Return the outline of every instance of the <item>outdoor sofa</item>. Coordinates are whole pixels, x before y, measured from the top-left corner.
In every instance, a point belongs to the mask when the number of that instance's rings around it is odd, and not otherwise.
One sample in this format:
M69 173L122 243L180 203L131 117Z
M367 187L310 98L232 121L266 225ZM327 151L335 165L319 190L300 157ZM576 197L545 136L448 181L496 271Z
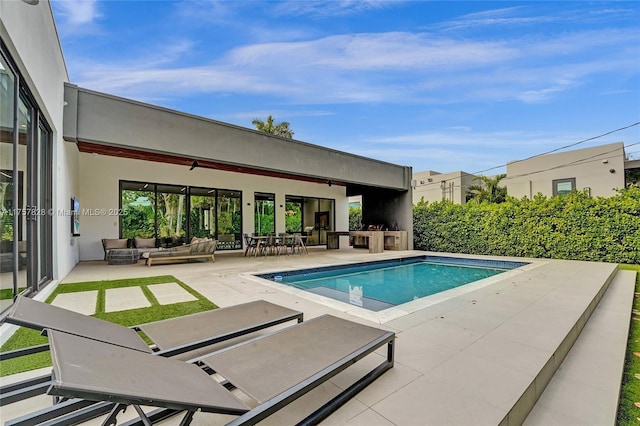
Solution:
M104 260L108 259L109 252L112 250L137 249L140 255L145 252L152 252L159 251L158 244L156 238L148 238L136 237L132 239L123 238L121 239L113 239L105 238L101 240L104 252Z
M156 251L142 252L142 258L144 258L147 266L152 266L150 264L165 261L188 261L194 259L211 259L212 262L215 262L214 254L217 247L217 240L206 238L196 238L194 237L190 244Z

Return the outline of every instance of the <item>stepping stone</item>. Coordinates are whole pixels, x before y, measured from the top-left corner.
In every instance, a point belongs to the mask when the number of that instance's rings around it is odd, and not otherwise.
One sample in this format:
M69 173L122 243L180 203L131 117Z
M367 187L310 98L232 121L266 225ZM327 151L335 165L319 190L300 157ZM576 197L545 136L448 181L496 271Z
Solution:
M93 291L85 291L79 292L58 294L51 304L55 306L67 309L79 313L87 315L95 315L98 293L97 289Z
M162 305L192 301L197 301L198 299L185 290L185 289L176 283L168 283L162 284L148 285L148 289L154 294L160 304Z
M110 289L106 289L105 311L110 312L127 310L148 307L152 306L139 286L130 287Z

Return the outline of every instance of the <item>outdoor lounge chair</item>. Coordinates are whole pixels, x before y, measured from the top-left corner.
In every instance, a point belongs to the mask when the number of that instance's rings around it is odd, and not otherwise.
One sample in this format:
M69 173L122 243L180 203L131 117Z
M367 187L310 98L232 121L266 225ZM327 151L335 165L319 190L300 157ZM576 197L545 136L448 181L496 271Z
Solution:
M200 358L191 363L157 357L139 351L56 331L47 331L50 340L54 382L48 392L51 395L88 401L102 401L116 404L103 424L116 424L116 415L128 405L132 405L141 417L139 421L126 424L151 424L157 419L165 419L169 415L185 412L181 425L188 425L196 411L240 415L228 424L254 424L266 418L379 348L387 346L387 351L381 363L304 420L303 424L317 424L393 366L395 333L367 326L328 315L324 315ZM148 414L143 413L140 405L162 408ZM74 425L72 417L66 416L64 421ZM236 396L237 390L245 395L242 400ZM246 397L255 403L246 404Z
M152 353L164 357L170 357L201 349L221 342L293 320L303 321L303 313L261 300L169 319L128 328L120 325L19 296L4 320L9 323L41 331L48 330L55 330L115 345L145 353ZM23 381L9 387L0 387L0 406L24 399L45 391L51 376L43 376ZM48 344L2 354L2 359L8 359L30 353L42 352L48 349ZM148 346L135 330L143 331L154 343L153 347ZM34 386L28 393L19 393L18 388L25 389Z

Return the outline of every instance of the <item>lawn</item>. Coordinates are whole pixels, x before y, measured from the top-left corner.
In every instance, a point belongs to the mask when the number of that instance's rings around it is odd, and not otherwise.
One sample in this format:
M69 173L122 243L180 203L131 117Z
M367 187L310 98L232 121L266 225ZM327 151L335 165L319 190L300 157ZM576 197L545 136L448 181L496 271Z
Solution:
M616 424L620 426L627 425L637 425L640 420L640 265L620 265L620 269L633 270L638 272L634 297L632 316L628 341L627 346L627 351L621 389L617 420Z
M45 302L51 303L58 294L84 291L97 290L98 294L95 317L126 326L131 326L218 308L217 306L200 294L171 275L153 277L107 281L93 281L59 285ZM125 287L140 287L152 306L144 308L113 312L105 312L105 290ZM49 351L0 362L0 376L8 375L44 367L51 365ZM160 305L158 301L148 288L149 284L176 283L196 298L198 300L165 305ZM34 330L20 328L14 334L0 349L3 352L46 343L47 339Z

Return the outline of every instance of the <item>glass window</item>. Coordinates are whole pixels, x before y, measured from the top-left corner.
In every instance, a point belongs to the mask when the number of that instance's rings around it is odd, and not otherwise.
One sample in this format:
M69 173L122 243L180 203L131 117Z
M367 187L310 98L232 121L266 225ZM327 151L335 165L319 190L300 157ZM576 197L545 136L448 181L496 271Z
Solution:
M28 88L21 83L20 75L15 72L3 49L0 54L0 311L9 306L17 292L38 290L40 285L50 280L52 276L51 228L52 218L47 213L51 206L51 132L36 103L29 95Z
M214 238L215 234L215 217L216 189L198 188L190 188L190 212L189 217L190 237L207 238Z
M576 187L576 182L575 178L569 178L565 179L552 180L553 190L553 196L560 195L565 195L571 193Z
M121 206L123 213L121 216L121 238L151 238L156 236L156 229L155 225L156 217L155 185L148 183L121 182Z
M285 196L285 231L288 233L301 233L303 230L302 225L303 203L303 198L299 197Z
M159 238L161 247L169 247L189 243L193 237L219 239L218 249L242 249L241 191L138 182L121 181L120 186L121 207L123 211L120 232L121 238L150 237Z
M255 232L259 235L265 235L275 233L275 194L256 193L254 194L255 204L255 212L254 219L255 217L254 226Z
M218 246L222 249L242 249L242 226L241 203L241 192L237 191L223 190L217 190L217 234Z
M14 112L15 76L0 55L0 200L1 204L0 219L0 311L4 311L12 302L15 291L12 272L13 268L13 243L14 239L13 228L13 181L14 133L13 123L14 119Z
M640 168L633 168L631 169L626 169L625 172L625 186L628 187L632 185L639 185L640 183Z
M187 214L186 207L187 187L175 185L156 185L156 214L157 234L163 241L166 246L174 246L186 243L186 222Z

